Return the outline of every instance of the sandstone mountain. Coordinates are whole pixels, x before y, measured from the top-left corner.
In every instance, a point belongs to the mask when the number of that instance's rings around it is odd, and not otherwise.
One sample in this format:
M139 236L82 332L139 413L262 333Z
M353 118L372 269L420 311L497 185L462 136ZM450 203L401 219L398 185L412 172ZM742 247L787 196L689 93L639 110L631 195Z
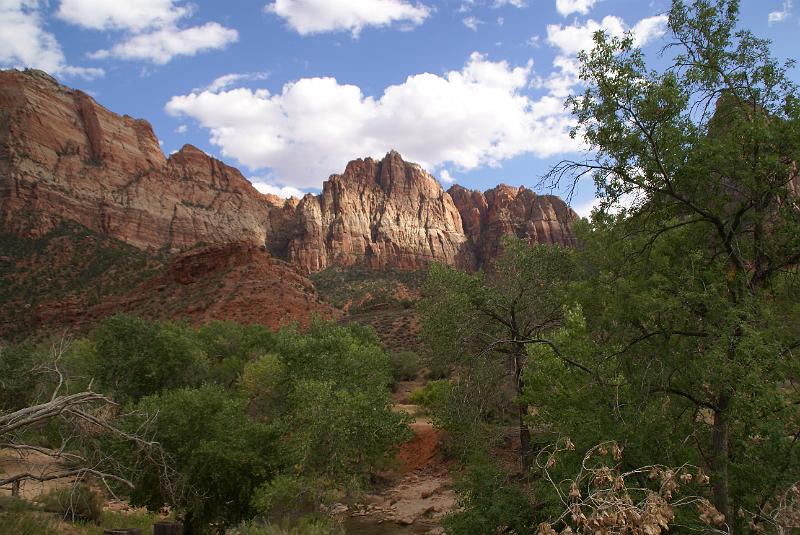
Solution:
M149 123L110 112L81 91L68 89L41 71L0 71L0 231L30 238L45 235L66 219L142 250L175 253L198 244L248 243L266 248L307 274L335 266L359 265L379 269L420 270L435 261L470 269L483 267L497 255L501 236L512 234L535 243L572 244L572 222L578 217L559 197L540 196L527 189L500 186L481 194L456 186L446 192L431 174L392 151L380 161L369 158L350 162L343 173L327 179L320 194L287 200L259 193L238 171L188 144L167 159Z

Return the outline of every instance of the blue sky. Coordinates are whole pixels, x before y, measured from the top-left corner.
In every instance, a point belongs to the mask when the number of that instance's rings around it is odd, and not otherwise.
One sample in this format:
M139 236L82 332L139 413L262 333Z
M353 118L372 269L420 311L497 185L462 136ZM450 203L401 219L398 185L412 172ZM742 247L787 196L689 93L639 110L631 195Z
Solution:
M576 89L574 54L590 41L592 32L601 27L614 34L632 29L649 56L655 57L662 44L668 0L243 0L239 2L164 0L0 0L0 67L42 67L68 85L88 92L112 111L150 120L166 154L189 142L241 169L261 190L283 194L316 191L329 174L341 172L350 158L381 155L394 147L409 160L420 162L447 186L452 182L484 190L501 182L532 187L554 162L581 148L565 134L571 121L561 106L565 96ZM772 41L778 58L791 57L800 27L791 0L742 0L741 25ZM594 187L588 182L580 186L572 205L584 214L592 202Z

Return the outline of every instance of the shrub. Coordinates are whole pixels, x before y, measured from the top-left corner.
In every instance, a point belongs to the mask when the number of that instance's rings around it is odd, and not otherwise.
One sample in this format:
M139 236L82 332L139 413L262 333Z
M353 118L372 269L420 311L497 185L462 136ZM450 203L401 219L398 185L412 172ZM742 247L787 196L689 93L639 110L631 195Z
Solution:
M414 379L417 375L419 367L419 360L416 354L412 351L402 351L390 354L390 362L392 371L392 375L395 382L410 380Z
M303 481L295 477L282 474L258 488L253 497L253 507L262 517L271 522L278 521L293 521L298 519L303 515L314 511L314 493Z
M85 483L80 483L67 487L57 488L44 495L40 500L44 505L46 511L60 514L64 519L87 521L98 523L103 513L103 498Z
M103 388L112 392L118 401L137 401L143 397L178 387L201 384L208 372L208 361L193 330L184 324L168 322L152 322L133 316L120 314L104 319L90 334L90 343L85 349L85 353L82 357L86 367L86 375L97 379Z
M433 410L435 407L439 406L445 402L452 386L448 380L441 379L439 380L429 381L424 387L414 390L409 397L409 401L413 404L421 406L427 411Z
M196 530L203 530L211 523L223 524L236 523L251 517L251 497L254 489L275 475L281 455L277 430L263 423L251 420L247 415L245 401L234 396L217 385L206 385L196 389L179 389L144 398L136 407L141 414L159 414L154 426L155 436L172 459L172 465L179 475L183 491L176 496L166 495L157 478L150 474L143 474L131 496L132 503L155 509L175 498L176 509L185 513L184 521ZM128 425L135 426L142 424L134 418Z
M62 532L57 521L51 515L30 511L21 511L7 512L0 509L0 533L6 534L23 535L60 535Z

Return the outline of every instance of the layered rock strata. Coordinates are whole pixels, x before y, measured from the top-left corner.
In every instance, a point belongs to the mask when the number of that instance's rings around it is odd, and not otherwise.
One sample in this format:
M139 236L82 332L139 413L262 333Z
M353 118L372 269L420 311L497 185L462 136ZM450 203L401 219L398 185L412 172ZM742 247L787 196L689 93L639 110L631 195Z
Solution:
M334 265L361 265L377 269L422 269L434 261L469 269L484 267L498 254L502 235L513 234L534 243L573 244L572 223L578 216L558 197L539 196L527 189L499 186L482 194L456 186L445 192L435 178L416 164L406 162L393 150L381 160L369 158L350 161L342 175L333 175L324 183L321 194L286 200L259 193L239 171L189 145L166 158L149 123L110 112L85 93L69 89L41 71L0 71L0 230L27 237L42 236L66 219L141 249L179 252L200 243L215 244L235 242L266 246L273 256L286 259L303 272L315 272Z

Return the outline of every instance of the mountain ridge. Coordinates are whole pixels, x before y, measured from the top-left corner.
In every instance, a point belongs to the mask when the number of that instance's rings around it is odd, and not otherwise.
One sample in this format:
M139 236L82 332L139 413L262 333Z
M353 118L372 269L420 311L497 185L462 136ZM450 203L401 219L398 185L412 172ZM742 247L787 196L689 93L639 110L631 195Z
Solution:
M84 92L65 87L42 71L0 71L0 190L0 223L3 231L31 237L43 235L65 218L144 250L179 252L200 243L244 242L266 247L272 255L285 259L306 274L335 266L363 265L375 269L423 269L435 261L470 270L484 267L498 254L501 236L512 234L533 243L573 245L572 223L579 217L560 198L502 185L484 192L473 192L456 185L446 191L430 173L391 150L382 160L367 158L350 161L342 174L331 175L318 195L308 194L300 199L284 199L258 192L240 171L188 144L167 158L163 153L150 123L110 112Z

